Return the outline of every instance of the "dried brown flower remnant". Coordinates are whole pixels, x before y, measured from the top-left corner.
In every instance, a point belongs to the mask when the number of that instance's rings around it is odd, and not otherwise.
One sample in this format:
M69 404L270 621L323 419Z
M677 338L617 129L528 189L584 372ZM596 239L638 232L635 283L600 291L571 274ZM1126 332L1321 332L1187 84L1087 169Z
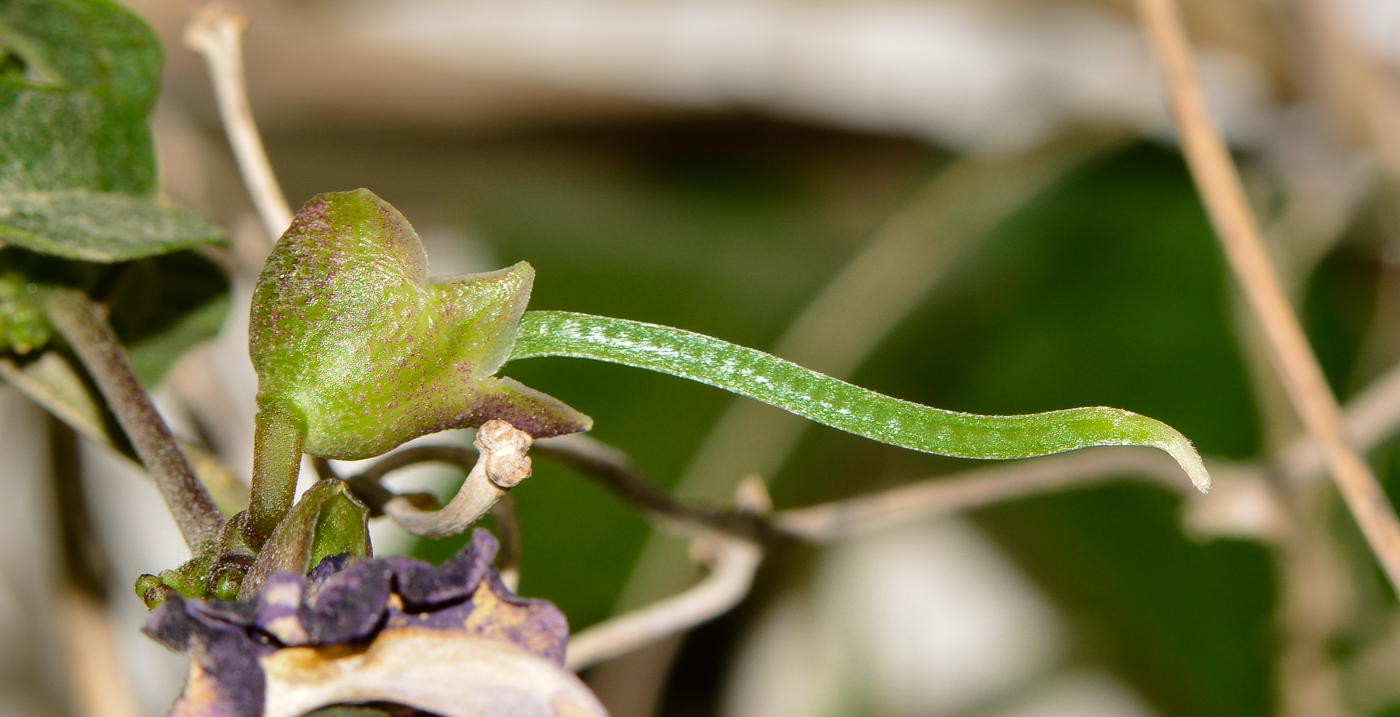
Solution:
M169 714L179 717L294 717L333 704L396 703L442 715L605 715L602 708L578 679L562 668L569 629L562 613L548 601L520 598L506 588L490 565L498 547L493 536L478 529L462 552L440 567L404 557L352 560L345 556L328 557L306 577L284 572L273 576L257 599L234 602L188 600L175 594L151 613L145 632L159 642L192 656L189 681Z

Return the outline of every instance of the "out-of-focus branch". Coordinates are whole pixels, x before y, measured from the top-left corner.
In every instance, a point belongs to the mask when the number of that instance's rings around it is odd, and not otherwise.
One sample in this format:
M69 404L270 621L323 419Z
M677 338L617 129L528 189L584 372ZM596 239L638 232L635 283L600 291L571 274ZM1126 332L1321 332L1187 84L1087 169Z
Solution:
M478 456L475 452L455 446L433 445L406 448L392 453L373 464L363 472L345 479L353 494L367 506L371 517L376 517L384 514L384 505L396 498L402 498L421 510L431 510L438 505L436 496L426 493L394 493L380 482L383 477L392 471L427 462L436 462L452 464L469 474L477 462ZM320 477L339 477L329 462L322 459L313 459L313 464Z
M124 350L96 305L84 295L74 290L56 289L48 304L49 317L55 328L72 349L91 376L129 438L141 461L151 475L188 545L196 553L206 543L216 539L225 522L225 518L205 487L199 480L133 370Z
M1223 477L1221 488L1206 502L1184 486L1177 463L1159 450L1128 447L1093 448L1049 456L1001 463L960 473L939 476L882 491L814 506L785 510L770 516L743 511L699 507L682 503L661 490L621 451L583 435L538 440L534 450L576 468L645 513L659 526L688 537L715 531L765 544L786 539L822 543L931 516L979 508L1005 501L1090 486L1114 479L1144 480L1191 499L1195 507L1189 521L1207 537L1222 534L1266 540L1276 535L1281 509L1266 482L1264 470L1256 465L1215 463L1210 469Z
M64 590L56 598L64 654L66 658L73 713L82 717L139 717L142 712L122 667L122 663L104 605L88 595L75 590Z
M1317 79L1335 99L1352 106L1339 109L1356 113L1370 138L1385 169L1393 182L1400 186L1400 94L1382 66L1359 38L1345 27L1342 5L1332 0L1302 0L1293 4L1299 16L1299 25L1319 54L1322 66L1332 71Z
M1155 449L1122 447L1088 449L1016 462L920 481L881 492L804 508L781 511L774 516L774 529L778 534L815 542L825 542L930 516L977 508L997 503L1074 487L1082 487L1120 477L1145 478L1170 490L1185 494L1178 465L1170 457Z
M709 566L710 573L704 580L684 592L603 622L577 634L569 642L565 667L578 671L634 651L710 620L730 610L748 594L763 552L759 545L750 541L716 532L696 538L692 543L692 556ZM740 510L761 514L768 511L767 493L760 478L750 478L740 486L737 500Z
M1372 382L1347 403L1343 418L1347 432L1357 449L1363 452L1370 451L1400 431L1400 365L1397 365ZM1326 466L1323 454L1316 443L1307 436L1300 436L1281 449L1276 460L1280 470L1291 484L1303 485L1321 476Z
M420 445L400 449L380 459L361 472L358 476L369 480L378 481L389 473L418 463L435 462L451 464L467 472L472 471L478 460L478 453L458 446L440 445Z
M138 717L140 711L122 667L107 619L106 590L110 573L109 560L96 534L81 478L81 466L77 433L50 413L48 417L51 470L65 576L64 584L57 588L55 605L59 621L62 653L73 714L83 717Z
M1394 589L1400 590L1400 522L1374 475L1352 446L1346 432L1339 407L1272 268L1231 157L1208 110L1178 7L1173 0L1136 0L1151 44L1163 67L1171 105L1187 161L1230 266L1257 321L1263 330L1279 375L1309 434L1322 449L1326 464Z
M267 157L248 101L242 55L241 39L248 22L246 15L236 9L217 3L206 7L195 16L185 30L184 39L186 46L202 55L208 65L222 121L246 186L267 232L270 241L275 242L291 223L292 214Z
M574 434L537 441L535 451L570 466L601 483L625 500L637 507L662 526L679 533L694 537L698 531L718 531L760 542L770 535L764 518L752 512L710 509L681 503L657 487L640 468L622 451L585 435Z
M520 575L521 532L518 518L512 497L506 492L492 508L491 513L495 520L497 537L499 542L499 552L496 559L497 569L503 583L512 591L517 591Z

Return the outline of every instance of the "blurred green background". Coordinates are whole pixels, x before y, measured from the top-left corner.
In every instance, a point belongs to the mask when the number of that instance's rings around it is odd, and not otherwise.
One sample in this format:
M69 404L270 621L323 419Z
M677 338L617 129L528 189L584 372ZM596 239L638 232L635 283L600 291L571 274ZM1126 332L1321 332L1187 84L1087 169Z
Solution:
M375 137L276 136L269 145L294 205L318 191L368 186L387 198L431 202L436 216L486 245L498 266L528 259L539 271L531 308L575 310L680 326L754 347L770 347L799 310L893 210L949 160L920 144L821 131L740 117L449 142ZM1186 170L1175 151L1139 141L1096 158L1053 184L987 237L855 375L855 383L910 400L981 413L1020 413L1080 405L1120 405L1178 426L1207 455L1247 459L1260 449L1257 409L1235 334L1227 275ZM1072 619L1072 660L1110 667L1126 678L1164 715L1266 715L1273 711L1274 580L1267 551L1250 542L1192 542L1178 527L1176 498L1157 488L1120 484L1031 499L981 511L975 517ZM576 630L608 616L649 532L643 520L596 485L547 460L536 459L536 477L515 492L524 532L522 592L558 602ZM596 436L625 450L661 484L672 485L730 398L715 389L615 366L551 358L508 365L506 373L592 414ZM890 448L817 427L770 485L778 508L838 498L968 465ZM1308 291L1308 317L1333 377L1344 390L1373 299L1375 260L1346 243L1326 262ZM663 714L701 713L750 608L701 631L686 649ZM801 550L780 552L767 565L759 584L772 591L811 557ZM462 541L420 543L419 556L445 559ZM763 604L762 589L747 605Z

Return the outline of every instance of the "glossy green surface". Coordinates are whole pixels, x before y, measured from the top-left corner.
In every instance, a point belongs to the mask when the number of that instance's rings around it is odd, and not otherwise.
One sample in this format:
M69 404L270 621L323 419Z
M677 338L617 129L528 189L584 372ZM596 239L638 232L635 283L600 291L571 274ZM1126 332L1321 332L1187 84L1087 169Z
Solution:
M427 257L415 232L399 212L367 190L319 195L303 208L267 260L254 292L249 345L259 380L259 402L283 401L302 414L306 429L305 452L330 458L358 459L376 456L416 436L503 419L539 438L587 430L592 420L558 401L507 378L492 377L504 361L529 296L534 272L525 262L503 270L448 279L428 279Z
M831 427L893 445L929 453L962 458L1011 459L1047 455L1091 446L1132 445L1156 447L1171 454L1203 493L1211 482L1198 454L1184 436L1164 423L1121 409L1102 407L1077 408L1029 415L990 416L943 410L893 398L820 374L774 356L692 332L648 323L568 312L527 312L521 320L511 359L553 356L588 358L652 370L694 380L767 403Z

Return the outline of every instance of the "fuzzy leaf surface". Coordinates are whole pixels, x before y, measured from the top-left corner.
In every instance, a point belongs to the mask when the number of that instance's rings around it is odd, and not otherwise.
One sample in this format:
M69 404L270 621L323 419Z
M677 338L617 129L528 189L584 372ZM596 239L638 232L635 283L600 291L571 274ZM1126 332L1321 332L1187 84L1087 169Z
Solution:
M55 256L98 262L122 261L198 246L225 243L223 233L193 213L166 204L158 197L158 176L148 119L158 91L163 55L154 33L135 14L108 0L12 0L0 5L0 242Z

